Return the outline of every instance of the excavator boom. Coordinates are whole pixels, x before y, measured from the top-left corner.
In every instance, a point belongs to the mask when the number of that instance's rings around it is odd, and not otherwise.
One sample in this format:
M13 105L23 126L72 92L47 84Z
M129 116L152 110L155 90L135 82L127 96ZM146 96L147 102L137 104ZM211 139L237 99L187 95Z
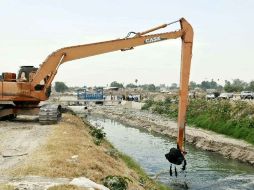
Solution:
M127 50L137 46L145 45L151 43L158 42L164 40L180 38L183 34L183 30L178 31L151 35L142 36L138 36L131 38L118 39L116 40L102 42L83 45L63 48L56 51L49 55L40 68L32 81L32 85L34 86L42 80L47 77L48 74L56 72L58 67L65 62L83 58L97 55L111 52L119 50Z
M0 101L13 101L16 107L12 108L8 107L8 112L0 107L0 117L7 113L13 113L17 114L25 110L30 114L32 110L37 108L37 104L41 101L47 100L49 97L51 84L55 76L60 65L66 62L87 57L111 52L119 50L123 51L132 49L137 46L144 45L170 39L182 38L181 74L180 79L179 104L178 121L178 129L179 127L177 142L178 148L183 154L184 150L184 140L185 122L188 99L188 87L190 70L192 53L193 35L193 30L190 24L183 18L179 20L181 27L178 31L153 34L148 34L159 29L164 28L171 24L166 24L138 33L131 32L129 34L126 38L83 45L67 47L58 50L49 55L46 59L40 66L38 70L33 67L29 68L29 72L27 72L27 67L25 67L24 74L21 72L16 80L15 74L11 73L5 73L4 78L0 83ZM129 37L131 33L135 33L135 37ZM46 107L44 110L50 109Z

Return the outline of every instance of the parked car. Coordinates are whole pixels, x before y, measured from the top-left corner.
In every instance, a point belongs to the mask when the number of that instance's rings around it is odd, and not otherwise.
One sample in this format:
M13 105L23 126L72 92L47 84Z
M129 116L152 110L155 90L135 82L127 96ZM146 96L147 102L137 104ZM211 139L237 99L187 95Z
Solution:
M240 95L240 98L243 99L253 99L254 97L254 96L253 92L249 91L242 91Z
M233 93L221 93L219 97L217 98L224 99L228 99L233 98Z
M211 99L215 99L221 94L217 92L212 92L214 93L208 93L206 96L207 101L208 100Z

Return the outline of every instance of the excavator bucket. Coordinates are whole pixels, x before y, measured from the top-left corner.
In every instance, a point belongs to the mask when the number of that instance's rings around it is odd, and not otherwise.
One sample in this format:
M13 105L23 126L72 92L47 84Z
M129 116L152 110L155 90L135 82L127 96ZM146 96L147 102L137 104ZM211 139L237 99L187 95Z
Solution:
M181 165L185 159L183 155L179 149L175 148L171 148L169 153L165 154L166 159L171 163L177 165Z

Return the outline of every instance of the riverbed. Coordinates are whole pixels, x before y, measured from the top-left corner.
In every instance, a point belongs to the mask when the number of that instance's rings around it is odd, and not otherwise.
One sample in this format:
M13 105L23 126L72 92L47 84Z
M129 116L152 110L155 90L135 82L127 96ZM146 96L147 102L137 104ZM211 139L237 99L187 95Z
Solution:
M94 115L90 115L86 118L91 124L103 127L107 138L118 150L130 156L137 161L150 177L154 178L157 174L161 173L156 180L158 180L177 190L180 189L219 189L223 190L230 189L244 189L249 190L254 189L254 171L253 167L247 164L241 163L235 160L229 160L216 153L200 150L190 144L186 144L187 156L187 168L186 172L181 172L181 168L177 166L178 173L177 177L169 175L170 163L166 160L164 155L168 152L171 147L175 147L175 140L167 136L156 133L152 133L144 129L136 128L102 116Z

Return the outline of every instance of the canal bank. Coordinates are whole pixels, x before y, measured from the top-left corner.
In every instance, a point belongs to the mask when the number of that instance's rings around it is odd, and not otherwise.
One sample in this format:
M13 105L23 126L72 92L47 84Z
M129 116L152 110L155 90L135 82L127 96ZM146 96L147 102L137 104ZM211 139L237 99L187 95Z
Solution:
M167 190L168 188L155 183L147 177L129 157L119 152L107 141L104 138L99 145L92 133L93 129L88 125L79 117L72 113L64 113L61 121L55 125L45 126L38 126L41 128L49 127L53 130L47 134L46 138L35 150L30 152L24 160L7 169L2 170L0 174L0 189L7 190L22 190L26 189L30 190L42 190L46 189L50 190L67 189L79 190L83 189L100 190L108 190L113 188L106 188L106 181L111 181L112 177L116 181L120 181L125 180L128 184L128 189L133 190L143 190L150 189ZM9 123L9 125L22 125L22 119L18 118L14 121ZM33 125L40 125L33 121L28 120L26 124ZM22 140L29 144L33 144L25 138ZM10 156L4 159L13 159L17 156L13 154L13 158ZM19 128L23 127L20 126L15 129Z
M187 126L186 129L186 141L203 150L215 152L220 154L227 158L236 160L247 163L254 166L254 146L242 140L233 139L216 133L211 131L206 130ZM142 128L175 138L177 134L177 127L176 122L171 120L168 118L161 115L151 113L147 111L143 111L130 109L127 109L121 106L97 106L92 109L92 113L95 114L103 115L107 117L133 126Z
M110 119L100 115L96 115L92 114L87 116L87 120L94 125L102 127L106 135L107 140L111 142L118 150L130 156L141 165L141 166L149 176L162 182L175 190L190 189L203 189L210 190L214 189L221 190L233 190L238 189L247 190L254 189L254 172L252 167L245 163L241 163L235 160L229 160L218 154L217 153L201 150L188 143L186 144L187 156L187 169L185 172L181 171L181 166L177 167L178 174L176 178L174 174L171 177L169 171L170 166L169 162L166 160L164 155L168 152L170 148L175 146L175 140L167 136L152 132L142 128L139 128Z

